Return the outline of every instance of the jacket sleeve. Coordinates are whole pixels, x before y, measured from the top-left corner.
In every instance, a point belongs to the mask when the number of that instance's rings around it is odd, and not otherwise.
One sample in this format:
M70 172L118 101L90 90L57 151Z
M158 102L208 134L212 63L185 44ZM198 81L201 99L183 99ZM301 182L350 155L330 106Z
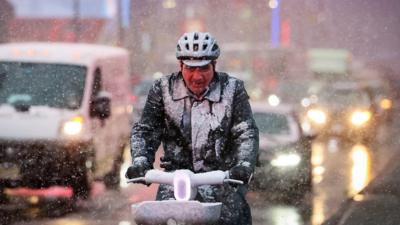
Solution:
M233 124L231 129L231 133L233 138L233 148L236 160L236 166L243 166L250 167L251 171L254 171L257 156L259 147L259 134L258 129L254 120L251 108L249 102L249 97L244 87L243 81L238 81L236 87L233 103L233 109L232 116Z
M164 129L164 114L163 105L161 84L161 80L154 81L154 83L149 93L144 107L142 116L139 122L135 123L132 129L131 138L131 148L132 164L140 167L142 166L147 169L153 168L155 153L161 143L161 139Z

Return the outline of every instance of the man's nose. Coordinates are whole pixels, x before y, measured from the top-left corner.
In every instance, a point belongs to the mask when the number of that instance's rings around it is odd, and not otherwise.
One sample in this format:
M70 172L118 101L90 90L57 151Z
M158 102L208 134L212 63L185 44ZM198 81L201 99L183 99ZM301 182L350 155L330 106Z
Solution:
M201 71L200 67L195 67L194 72L197 73L201 73Z
M202 78L203 76L203 74L200 69L199 70L198 68L194 70L193 73L193 77L196 78Z

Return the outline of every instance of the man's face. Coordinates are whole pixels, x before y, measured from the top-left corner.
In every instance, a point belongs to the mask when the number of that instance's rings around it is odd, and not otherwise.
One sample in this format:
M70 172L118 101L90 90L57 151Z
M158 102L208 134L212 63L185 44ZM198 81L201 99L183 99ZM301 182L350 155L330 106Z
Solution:
M182 63L181 66L183 77L184 80L187 86L190 90L192 92L197 96L201 96L207 88L213 77L214 72L213 70L213 66L211 63L204 66L198 67L191 67L186 65Z

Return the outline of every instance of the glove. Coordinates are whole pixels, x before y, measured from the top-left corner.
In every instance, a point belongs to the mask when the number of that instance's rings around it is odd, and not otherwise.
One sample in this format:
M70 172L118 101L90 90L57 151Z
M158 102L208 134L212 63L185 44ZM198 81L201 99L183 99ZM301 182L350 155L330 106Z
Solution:
M239 165L232 167L229 171L229 178L243 181L245 185L246 184L249 183L252 176L252 171L250 167Z
M170 159L164 156L162 157L160 157L160 167L168 171L172 170L174 168Z
M140 177L144 177L145 175L146 170L145 168L134 165L131 165L127 170L125 176L126 178L131 179Z
M140 177L144 177L146 173L149 168L144 167L142 166L138 166L134 164L135 165L131 165L127 170L125 176L126 178L131 179ZM137 182L143 184L144 184L148 186L151 185L144 182Z

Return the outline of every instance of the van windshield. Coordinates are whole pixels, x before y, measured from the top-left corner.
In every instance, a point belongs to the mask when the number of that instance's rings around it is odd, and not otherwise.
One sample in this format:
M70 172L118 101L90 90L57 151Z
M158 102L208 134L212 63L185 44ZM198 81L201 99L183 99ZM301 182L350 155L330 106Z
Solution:
M63 108L76 109L80 107L83 95L86 75L86 69L84 66L57 64L18 62L0 62L0 104L25 104L31 106L46 106L58 108Z

